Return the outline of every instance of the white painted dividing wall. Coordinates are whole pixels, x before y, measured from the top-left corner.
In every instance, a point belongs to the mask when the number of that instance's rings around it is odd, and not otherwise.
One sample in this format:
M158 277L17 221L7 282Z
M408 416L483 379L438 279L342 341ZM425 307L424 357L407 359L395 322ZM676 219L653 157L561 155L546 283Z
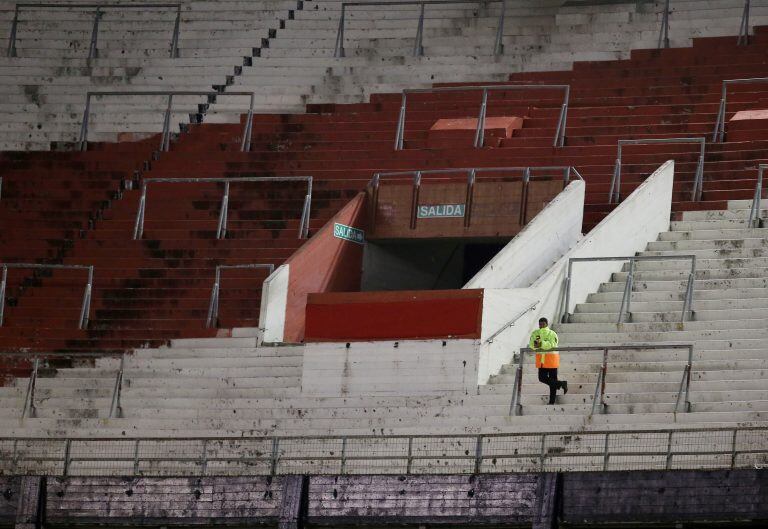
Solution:
M278 267L263 283L259 322L259 326L263 333L263 341L269 343L283 342L289 279L289 267L287 263Z
M570 251L528 288L485 289L484 294L483 317L478 363L477 384L485 384L490 376L497 373L502 365L511 361L514 354L527 344L529 334L541 316L556 322L564 310L570 311L577 304L585 301L588 294L597 290L601 283L607 281L612 273L621 269L622 263L596 263L577 267L571 284L571 307L565 309L563 286L569 257L631 256L646 248L648 242L656 240L661 232L668 230L670 223L674 162L669 160L659 168L637 189ZM522 268L529 259L529 251L510 253L511 258L505 265L511 269ZM501 333L493 337L498 330L521 313L525 313ZM524 312L535 303L535 308Z

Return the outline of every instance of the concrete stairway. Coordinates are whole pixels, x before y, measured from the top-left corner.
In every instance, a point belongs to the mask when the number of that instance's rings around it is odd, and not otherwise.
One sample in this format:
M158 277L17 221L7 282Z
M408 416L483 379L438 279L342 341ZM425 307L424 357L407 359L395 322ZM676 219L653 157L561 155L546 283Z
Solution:
M707 415L727 423L765 420L768 415L768 347L768 312L768 268L765 261L768 248L768 230L747 228L746 223L752 201L730 201L728 210L687 212L640 255L653 256L697 255L693 320L679 324L690 261L643 261L637 263L629 323L616 324L627 275L627 271L617 273L584 303L577 306L568 323L555 325L562 346L590 346L599 344L668 343L694 343L691 393L692 413L677 413L676 422L686 424ZM612 414L671 414L674 410L686 360L685 351L656 350L641 352L609 352L606 391L607 415L594 416L593 423L610 422ZM578 413L591 404L602 356L602 351L562 353L560 378L569 380L569 394L558 397L557 413ZM535 370L529 358L523 393L541 392L542 385L535 380ZM515 366L510 365L490 381L497 384L511 384ZM529 406L523 400L524 414L552 413L552 408ZM573 281L579 281L577 269Z
M101 359L91 366L45 370L36 383L37 417L18 422L28 380L19 377L13 386L0 388L0 424L7 435L152 436L296 435L495 432L588 429L630 429L743 425L765 422L768 411L768 388L764 383L767 360L765 313L768 273L763 263L767 230L744 228L747 203L735 200L728 211L689 212L642 255L671 255L695 253L699 257L695 288L694 320L681 324L672 322L679 314L685 264L678 260L663 266L639 264L633 297L632 322L618 326L613 322L627 273L618 273L574 313L571 323L557 325L563 346L668 342L695 343L690 413L673 413L685 359L665 351L612 354L609 361L606 391L607 412L588 419L601 353L563 353L561 375L570 381L570 391L553 406L545 406L544 386L537 382L534 366L529 362L523 383L522 417L508 417L514 366L507 366L474 396L455 392L433 397L388 397L308 398L300 396L302 347L256 347L256 330L236 330L231 338L175 340L170 348L138 350L126 358L122 398L123 418L107 419L118 364L116 359Z

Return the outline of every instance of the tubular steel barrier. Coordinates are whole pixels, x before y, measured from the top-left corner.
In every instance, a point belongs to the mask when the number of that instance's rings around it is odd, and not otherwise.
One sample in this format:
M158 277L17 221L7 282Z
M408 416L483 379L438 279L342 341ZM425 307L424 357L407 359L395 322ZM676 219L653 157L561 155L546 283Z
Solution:
M749 29L750 7L750 0L745 0L745 4L743 10L742 17L737 45L749 45Z
M98 39L99 27L102 15L102 10L117 9L145 9L176 10L176 15L170 47L170 58L179 58L178 48L181 18L181 4L177 3L163 4L100 4L96 3L90 4L63 4L45 3L41 4L29 3L20 3L15 5L14 16L12 22L7 53L7 57L17 57L16 41L19 18L19 12L23 9L72 9L95 10L90 40L88 59L98 58Z
M395 150L403 150L406 117L407 99L407 94L482 91L482 98L477 123L474 142L474 147L479 148L483 146L484 138L484 128L488 102L488 91L535 90L564 90L564 96L553 143L553 147L563 147L565 143L565 135L570 92L570 85L486 85L430 88L418 89L407 89L403 90L394 146Z
M174 96L194 96L207 97L210 102L214 102L218 96L246 96L250 98L249 107L241 141L241 151L246 152L250 151L252 131L252 123L254 111L255 96L254 92L228 92L194 91L116 91L94 92L88 91L86 95L86 100L80 134L78 142L81 151L87 150L88 144L87 140L89 128L91 100L92 97L123 96L167 96L167 105L164 114L163 126L159 148L161 152L169 151L171 132L171 118Z
M344 40L344 34L347 8L363 6L401 6L410 5L419 6L419 15L412 56L417 57L423 56L423 39L425 12L425 5L442 5L476 3L471 0L407 0L393 2L373 1L351 2L342 2L334 53L334 57L339 58L345 57ZM494 55L503 55L503 34L506 4L505 0L488 0L483 3L501 2L501 9L498 18L494 49Z
M214 327L218 317L219 303L219 297L221 278L221 270L226 269L257 269L266 268L270 275L274 270L274 264L244 264L240 265L217 265L215 273L215 281L212 288L207 317L206 327Z
M392 474L399 475L522 472L540 472L762 468L768 461L768 427L743 428L628 430L601 430L490 434L389 436L189 438L0 438L0 473L22 475L33 469L35 474L54 476L192 477L211 475L274 475L308 474L319 475Z
M416 229L420 192L423 175L443 175L459 173L466 173L467 185L465 200L464 227L468 228L471 224L474 193L476 178L480 173L521 173L518 178L523 182L523 189L520 199L520 224L524 225L527 221L528 194L527 190L530 180L535 177L534 173L540 171L562 173L564 187L568 184L573 176L583 181L583 177L574 166L554 166L550 167L483 167L438 169L375 173L368 185L371 189L372 197L372 205L369 218L371 230L375 230L376 222L376 213L379 202L379 192L382 177L390 177L407 176L412 177L412 189L410 219L410 229Z
M670 0L664 0L664 10L662 14L662 19L657 48L661 49L670 47L669 30ZM749 44L749 29L750 7L750 0L746 0L742 11L742 15L737 43L740 46Z
M622 147L625 145L642 145L676 143L698 143L700 146L700 154L698 159L693 188L692 193L692 201L700 201L703 189L703 175L706 145L706 139L703 137L686 137L684 138L658 138L636 139L626 139L618 140L617 149L617 157L612 178L609 192L608 203L619 203L620 199L620 192L622 168Z
M690 260L691 266L684 296L680 322L684 322L693 315L693 298L696 269L696 255L666 255L664 256L635 256L570 258L568 264L567 275L565 279L565 313L562 319L563 323L568 323L570 319L569 311L571 296L571 288L573 273L573 264L579 262L596 262L629 261L630 265L618 315L617 324L631 322L631 313L630 309L632 289L634 283L635 263L639 261L673 261ZM626 313L628 321L624 322Z
M749 216L749 226L753 228L760 228L762 223L761 212L761 200L763 184L763 178L764 170L768 169L768 165L760 164L758 168L758 176L755 190Z
M768 83L768 77L761 78L750 78L725 80L722 82L721 97L715 127L712 138L712 142L723 142L725 138L725 123L727 103L727 89L729 85L744 84L759 84Z
M493 343L494 339L501 334L511 327L523 316L537 307L540 301L536 301L520 312L502 326L488 338L483 343Z
M143 237L148 185L152 183L169 183L178 184L201 183L224 183L225 187L221 205L217 227L217 239L222 239L226 237L228 219L230 184L235 183L291 182L307 182L307 191L304 200L298 235L299 238L306 238L308 234L312 192L312 176L294 176L290 177L265 177L255 178L243 177L227 178L223 177L201 178L145 178L142 183L141 195L134 225L134 231L133 235L134 241Z
M658 42L658 48L670 48L669 29L670 1L671 0L665 0L664 8Z
M636 345L604 345L569 347L558 347L545 353L560 352L602 352L602 360L593 396L592 406L589 414L591 418L598 410L602 414L607 413L607 405L605 401L605 392L609 351L634 351L663 350L670 349L687 351L687 362L683 369L682 378L675 404L674 412L678 413L682 402L684 402L683 412L691 412L691 404L689 395L693 357L693 344L638 344ZM522 396L523 370L527 354L537 354L541 352L525 347L520 349L514 380L509 412L510 416L521 416L523 411Z
M74 265L52 264L20 263L0 263L0 267L2 267L2 276L0 280L0 328L3 324L3 317L4 311L8 269L32 269L36 270L49 269L63 269L86 270L88 271L86 286L83 295L79 319L78 328L82 329L86 328L88 324L92 294L94 266L90 265Z

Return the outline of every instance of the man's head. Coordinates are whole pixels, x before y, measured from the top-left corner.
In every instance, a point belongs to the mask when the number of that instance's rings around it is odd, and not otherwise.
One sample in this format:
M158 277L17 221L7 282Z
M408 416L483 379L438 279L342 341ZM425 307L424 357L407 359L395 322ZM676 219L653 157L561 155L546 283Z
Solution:
M548 321L546 318L542 317L543 318L540 318L538 322L540 330L541 329L546 328L548 325Z

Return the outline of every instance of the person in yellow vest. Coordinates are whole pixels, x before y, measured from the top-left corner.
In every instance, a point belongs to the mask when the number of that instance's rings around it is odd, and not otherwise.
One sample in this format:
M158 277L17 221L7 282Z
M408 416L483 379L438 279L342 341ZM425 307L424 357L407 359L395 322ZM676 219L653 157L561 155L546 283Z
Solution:
M556 333L548 327L548 320L545 318L539 318L539 328L533 331L530 338L529 347L535 351L536 355L536 366L538 369L538 378L540 382L548 385L550 390L549 399L549 405L555 404L556 393L558 389L562 389L565 395L568 391L568 386L567 381L558 381L557 375L559 366L559 353L556 349L558 345L558 337Z

